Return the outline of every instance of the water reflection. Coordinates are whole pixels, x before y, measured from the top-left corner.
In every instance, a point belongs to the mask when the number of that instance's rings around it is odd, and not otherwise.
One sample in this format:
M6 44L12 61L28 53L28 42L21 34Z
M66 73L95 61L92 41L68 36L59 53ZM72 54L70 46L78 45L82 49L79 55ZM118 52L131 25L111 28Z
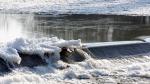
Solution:
M3 21L8 25L10 26L1 27L0 29L3 34L4 31L8 34L13 34L10 36L15 37L15 35L19 36L38 37L49 36L47 37L55 36L65 39L82 39L83 42L92 42L107 41L126 40L130 40L138 36L149 35L150 35L150 19L147 15L147 17L141 16L119 16L95 15L75 15L63 16L59 16L55 17L50 15L36 15L30 14L24 15L26 14L14 15L10 15L6 14L5 17L2 15L1 14L0 18L2 21L0 21L0 24L4 24ZM5 19L8 18L8 17L12 19ZM13 23L15 25L10 25ZM5 36L4 33L3 36Z

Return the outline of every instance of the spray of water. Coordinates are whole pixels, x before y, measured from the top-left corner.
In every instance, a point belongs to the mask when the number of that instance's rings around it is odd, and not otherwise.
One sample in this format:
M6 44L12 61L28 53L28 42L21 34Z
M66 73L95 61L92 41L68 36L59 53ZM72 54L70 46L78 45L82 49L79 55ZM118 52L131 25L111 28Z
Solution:
M6 18L6 16L2 14L1 16L0 14L0 42L5 42L11 40L15 38L23 36L22 35L22 24L16 20L11 17L7 16Z

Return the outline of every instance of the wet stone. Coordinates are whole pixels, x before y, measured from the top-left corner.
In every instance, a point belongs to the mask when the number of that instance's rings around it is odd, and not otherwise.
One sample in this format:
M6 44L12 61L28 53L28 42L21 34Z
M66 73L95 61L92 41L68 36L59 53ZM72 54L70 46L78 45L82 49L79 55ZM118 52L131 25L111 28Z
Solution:
M71 66L68 65L66 66L62 66L58 67L59 70L63 70L69 68Z
M0 73L9 72L11 71L10 67L8 63L8 61L7 63L4 59L0 58Z
M81 79L90 79L90 76L85 74L81 75L77 75L79 76L76 78Z
M23 53L19 53L20 56L22 60L21 59L21 63L17 66L24 66L31 67L43 65L47 65L46 60L42 59L38 54L31 54Z
M74 49L74 50L70 52L68 49L69 48L62 48L62 51L60 53L60 59L65 62L69 63L80 62L85 60L86 58L83 53L77 51L77 49ZM84 52L84 51L83 50L83 52Z

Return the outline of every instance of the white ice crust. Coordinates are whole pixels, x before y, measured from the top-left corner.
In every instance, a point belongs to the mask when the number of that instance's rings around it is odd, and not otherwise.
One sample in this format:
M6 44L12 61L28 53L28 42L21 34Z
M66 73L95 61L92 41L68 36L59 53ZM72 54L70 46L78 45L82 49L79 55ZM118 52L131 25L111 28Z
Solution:
M53 53L59 55L59 51L60 52L62 47L77 47L81 46L81 40L70 40L66 41L68 40L58 39L57 37L53 37L51 38L47 38L33 39L17 38L16 39L6 43L6 44L0 47L0 57L12 63L15 62L13 63L18 63L18 65L21 61L21 59L18 53L19 52L31 54L39 54L41 57L44 56L45 51L47 53Z
M3 47L1 48L0 49L0 57L6 61L9 61L11 63L15 63L19 64L21 62L21 58L20 58L19 54L18 54L16 49L8 47Z

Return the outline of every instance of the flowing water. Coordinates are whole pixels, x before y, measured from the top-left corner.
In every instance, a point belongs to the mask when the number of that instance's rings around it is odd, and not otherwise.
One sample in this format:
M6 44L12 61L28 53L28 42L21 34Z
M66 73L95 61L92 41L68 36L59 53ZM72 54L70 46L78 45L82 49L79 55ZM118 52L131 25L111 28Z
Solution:
M128 40L132 40L139 36L149 36L150 34L150 23L149 19L150 19L148 16L125 16L105 15L60 15L56 16L50 15L45 15L25 14L0 14L0 26L1 24L0 31L0 37L1 41L8 39L15 38L20 36L35 37L42 37L44 36L49 37L56 36L60 38L62 38L66 40L75 39L82 39L83 42L92 42L113 41Z
M5 43L16 38L22 37L29 38L34 38L38 39L44 37L56 37L67 40L77 39L81 39L83 43L96 42L129 40L133 40L139 36L150 36L150 18L147 16L127 16L105 15L51 15L29 14L0 14L0 42ZM150 79L150 56L142 56L138 55L138 56L125 57L119 58L111 58L95 59L90 57L86 60L82 62L72 64L68 64L61 61L60 60L54 63L51 63L47 66L42 66L36 67L31 69L26 67L13 69L13 72L0 77L0 83L38 83L69 83L67 84L73 83L77 84L78 83L96 83L94 84L101 83L107 84L126 83L124 84L132 83L130 84L139 83L146 84L150 83L149 79ZM56 69L61 66L71 66L63 70Z

